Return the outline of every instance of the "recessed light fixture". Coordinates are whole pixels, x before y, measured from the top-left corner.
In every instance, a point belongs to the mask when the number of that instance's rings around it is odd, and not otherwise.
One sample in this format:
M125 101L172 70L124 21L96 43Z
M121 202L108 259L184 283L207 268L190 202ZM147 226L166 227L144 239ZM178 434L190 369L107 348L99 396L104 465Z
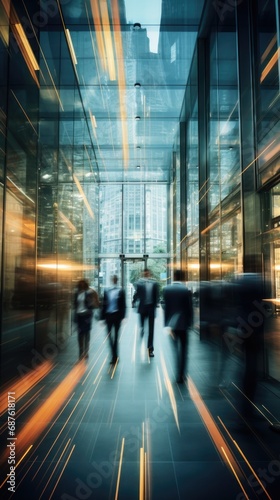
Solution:
M137 81L134 85L135 88L140 88L141 86L142 85L138 82Z
M141 119L140 116L137 115L135 118L136 121L139 121Z
M141 24L137 22L133 24L133 28L134 30L138 30L141 29Z
M140 170L140 164L139 166L138 164L136 168L139 170Z
M141 149L141 146L137 145L136 148L137 149Z

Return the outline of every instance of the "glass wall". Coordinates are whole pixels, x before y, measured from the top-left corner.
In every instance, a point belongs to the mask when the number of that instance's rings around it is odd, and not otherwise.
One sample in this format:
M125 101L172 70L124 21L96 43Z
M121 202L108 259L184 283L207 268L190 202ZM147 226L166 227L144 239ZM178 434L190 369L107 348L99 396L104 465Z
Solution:
M210 280L225 278L238 270L238 251L241 255L242 247L237 245L240 240L240 227L238 213L241 207L237 197L236 203L230 202L230 198L240 189L240 162L238 83L235 15L227 16L227 22L212 28L209 50L209 130L208 153L208 193L207 191L209 227L214 229L209 230L209 244ZM230 221L224 221L230 217Z
M43 359L49 358L45 346L53 346L52 351L58 353L57 346L62 348L71 333L71 304L76 281L81 277L87 277L93 287L98 284L97 254L98 248L98 212L97 177L93 168L94 154L82 104L78 83L60 17L56 8L49 10L45 3L41 12L35 2L28 4L28 15L21 2L1 2L0 10L1 22L0 56L1 60L1 136L0 140L1 212L0 229L4 239L2 265L2 281L1 367L3 376L18 375L19 365L27 370L33 367L38 351L43 352ZM15 22L19 27L22 20L23 31L15 29ZM52 19L52 25L48 24L49 15ZM9 28L10 15L13 20Z
M167 227L169 212L168 195L169 191L167 184L136 184L131 183L114 185L106 184L100 186L99 196L100 210L100 217L99 221L100 227L100 265L99 288L102 293L104 287L109 286L111 274L117 274L121 279L130 297L130 285L140 277L144 264L149 266L155 278L166 282L166 269L167 255L170 250L170 244L167 237Z
M262 1L257 2L257 38L256 43L257 47L256 64L256 80L257 84L256 88L257 96L256 108L257 118L257 133L258 149L257 154L260 173L260 181L262 185L278 172L279 168L279 161L280 147L279 143L280 125L280 100L279 96L280 84L280 74L279 51L280 46L279 19L279 2L272 0L268 0L264 6Z
M155 254L166 253L169 251L167 239L167 232L168 194L167 185L141 184L133 184L129 183L128 185L102 185L100 188L99 201L100 199L100 253L105 254L124 253L135 257L145 254Z

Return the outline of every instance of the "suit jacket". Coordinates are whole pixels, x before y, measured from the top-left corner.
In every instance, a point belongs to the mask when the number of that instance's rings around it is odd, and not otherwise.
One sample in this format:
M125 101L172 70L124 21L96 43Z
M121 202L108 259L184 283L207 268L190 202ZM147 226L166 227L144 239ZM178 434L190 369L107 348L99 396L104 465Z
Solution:
M151 303L154 309L157 307L159 298L159 290L158 283L153 280L149 280L143 279L138 281L135 285L135 291L133 299L133 303L134 302L138 301L138 311L141 315L145 310L146 306L146 286L147 280L151 287Z
M172 330L176 330L185 331L192 325L193 319L193 312L192 297L191 293L188 289L183 283L179 282L175 282L172 284L167 286L163 289L164 311L164 322L165 326L169 326Z
M117 311L116 311L118 315L120 320L121 320L125 317L126 309L126 303L125 294L124 290L120 287L117 287L118 291L117 306ZM109 298L110 288L104 291L104 295L103 300L101 314L101 319L105 319L106 318L107 310L109 303Z

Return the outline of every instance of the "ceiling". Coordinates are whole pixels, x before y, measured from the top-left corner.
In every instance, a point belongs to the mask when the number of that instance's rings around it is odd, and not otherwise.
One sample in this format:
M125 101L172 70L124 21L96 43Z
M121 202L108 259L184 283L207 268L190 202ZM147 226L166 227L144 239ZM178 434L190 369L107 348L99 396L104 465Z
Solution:
M82 114L86 121L86 125L89 131L91 144L86 146L91 152L95 168L100 182L169 182L173 148L178 128L178 123L196 39L203 4L203 0L152 0L85 0L65 0L60 2L61 6L60 16L64 29L68 34L68 43L65 48L71 55L71 42L73 47L72 56L72 63L79 86L79 96L82 102L81 113L77 112L77 128ZM69 106L74 96L65 75L65 86L61 91L65 104L69 98ZM77 131L76 135L78 155L78 143L83 141L83 134ZM48 29L57 22L54 16L48 21ZM67 138L67 126L65 121L65 138ZM64 57L60 55L62 66ZM65 62L65 74L68 70Z

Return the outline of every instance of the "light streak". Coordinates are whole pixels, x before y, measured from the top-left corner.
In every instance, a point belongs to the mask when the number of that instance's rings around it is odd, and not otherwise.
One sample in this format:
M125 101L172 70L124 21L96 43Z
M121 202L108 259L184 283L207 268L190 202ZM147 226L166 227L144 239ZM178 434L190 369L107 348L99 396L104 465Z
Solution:
M68 464L75 447L75 445L74 444L66 460L62 470L52 491L50 495L49 500L51 499L59 481L60 481L62 475L65 469Z
M39 367L35 369L23 376L17 381L13 382L9 389L5 389L0 396L0 415L7 411L7 391L15 392L17 401L26 393L32 388L50 372L54 365L51 361L44 361Z
M264 69L261 74L260 83L262 83L267 76L278 61L278 59L280 55L280 48L278 48Z
M86 368L86 363L81 362L76 365L73 368L64 379L37 410L33 414L21 430L17 433L17 453L20 455L30 442L35 442L51 421L51 420L58 411L79 381L85 372Z
M118 496L119 488L121 473L122 466L123 460L124 447L125 443L125 438L123 438L122 441L121 451L120 454L120 458L118 472L116 488L115 496L115 500L117 500Z
M165 384L170 400L171 405L173 412L174 418L179 432L180 432L180 428L177 409L176 400L172 386L167 370L165 362L162 353L161 353L160 357L164 376Z
M188 378L188 386L190 395L205 426L223 462L227 465L237 481L247 499L249 499L248 495L244 492L244 488L241 483L241 481L244 481L244 474L237 461L222 435L215 422L207 407L203 401L193 381L189 375Z
M96 219L95 218L94 214L90 206L86 196L78 179L76 175L74 173L73 175L73 179L78 189L78 190L82 197L89 214L92 219Z
M107 0L100 0L99 3L101 15L101 19L103 30L103 35L105 43L105 47L109 76L110 80L112 81L116 80L116 73L114 57L114 53L112 40L110 26L109 16L108 11Z
M139 489L139 500L145 500L145 458L144 449L142 446L140 449L140 470Z
M42 496L46 490L57 468L60 464L63 456L65 454L66 450L70 443L71 439L69 438L62 451L59 458L58 459L52 469L51 473L48 478L43 489L39 498L39 500L43 497ZM52 491L52 493L49 498L51 498L55 488L56 488L57 482L56 483L55 487Z
M270 496L264 486L262 482L256 473L248 460L237 443L232 437L228 430L220 418L219 416L218 418L221 424L232 441L233 443L236 447L243 459L247 465L264 492L269 500L272 500Z
M71 36L69 29L65 29L66 38L68 45L71 57L74 64L77 65L77 60L72 41Z

